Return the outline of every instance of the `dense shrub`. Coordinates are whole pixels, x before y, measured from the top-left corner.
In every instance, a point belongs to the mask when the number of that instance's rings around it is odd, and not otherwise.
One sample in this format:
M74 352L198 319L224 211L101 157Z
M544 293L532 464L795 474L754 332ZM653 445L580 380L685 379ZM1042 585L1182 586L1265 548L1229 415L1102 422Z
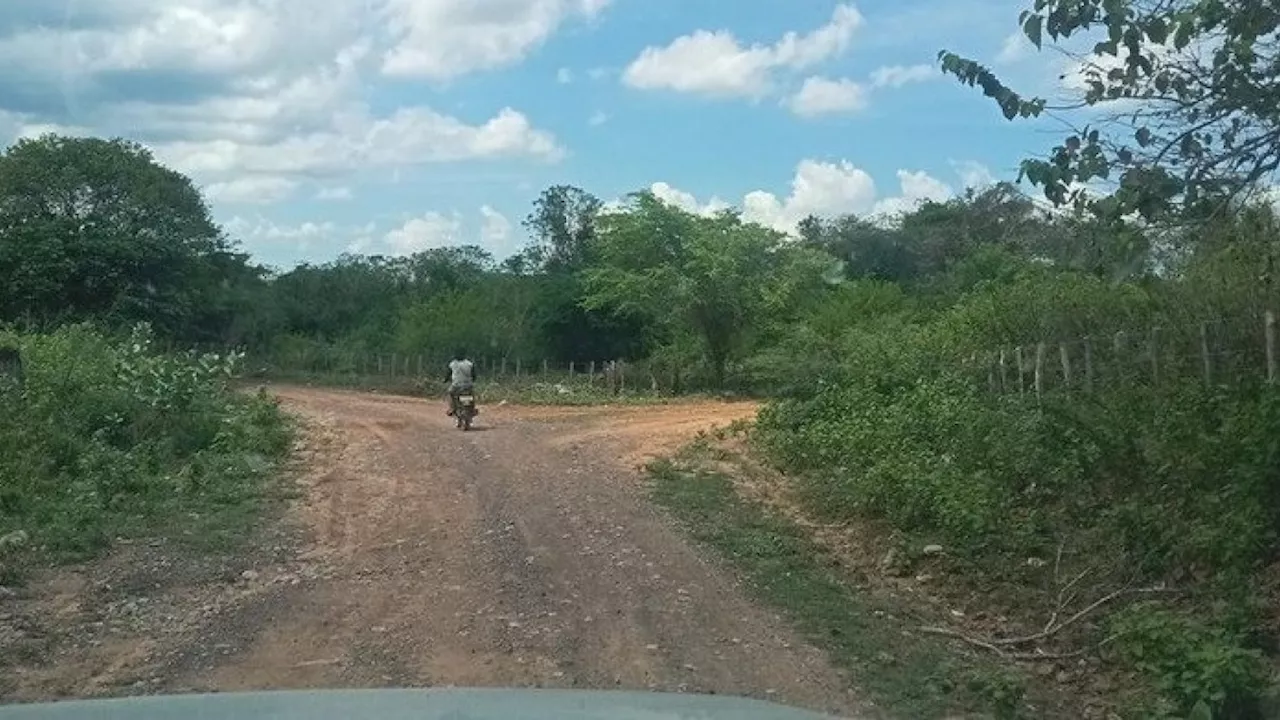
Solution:
M778 465L792 473L814 512L835 520L864 517L885 519L900 531L943 544L988 572L1016 582L1027 557L1049 557L1062 543L1118 579L1169 582L1185 590L1173 605L1154 605L1116 618L1117 630L1134 637L1116 648L1113 659L1150 676L1159 706L1184 714L1200 703L1217 717L1231 717L1255 698L1264 679L1249 628L1259 618L1245 610L1230 619L1201 610L1207 607L1248 607L1258 569L1274 558L1280 521L1280 389L1263 383L1259 330L1249 293L1222 290L1246 284L1196 267L1180 281L1116 283L1046 267L1006 267L993 258L986 269L962 266L965 277L938 280L932 288L966 288L953 302L894 313L875 313L849 323L835 349L824 347L824 362L837 365L817 375L811 389L769 404L760 415L755 439ZM1205 383L1196 353L1179 365L1162 356L1163 375L1155 382L1142 355L1129 367L1107 356L1104 341L1097 349L1099 380L1095 393L1052 384L1039 402L1032 392L993 393L986 374L965 365L971 352L1165 325L1170 339L1178 322L1191 321L1188 341L1199 342L1194 320L1210 312L1202 302L1189 302L1206 276L1214 279L1210 295L1225 302L1217 311L1253 324L1253 331L1222 337L1222 357L1244 358Z
M1211 623L1144 603L1127 608L1111 618L1109 629L1117 639L1113 652L1152 680L1160 692L1155 698L1148 699L1139 710L1149 718L1182 718L1190 708L1192 717L1223 718L1257 717L1259 690L1267 680L1266 666L1261 651L1245 647L1246 641L1239 629Z
M219 539L235 533L260 499L264 479L289 448L291 433L285 418L270 397L237 394L229 385L238 357L234 355L200 354L165 355L155 351L148 328L140 327L125 339L113 340L86 326L69 326L48 334L8 335L3 342L20 348L25 370L25 389L7 391L0 426L0 534L21 533L34 546L57 554L90 552L117 536L162 530L179 532L196 540Z

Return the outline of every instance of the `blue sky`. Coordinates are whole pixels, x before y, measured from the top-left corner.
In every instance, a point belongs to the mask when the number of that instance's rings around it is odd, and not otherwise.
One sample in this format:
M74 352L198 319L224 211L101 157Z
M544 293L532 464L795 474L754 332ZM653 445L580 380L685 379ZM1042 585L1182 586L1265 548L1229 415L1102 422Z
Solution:
M1024 89L1061 93L1062 57L1036 53L1010 38L1024 3L1007 0L871 0L855 3L809 0L358 0L325 4L306 0L7 0L0 9L0 140L47 131L129 137L149 145L162 160L203 186L217 220L259 260L277 266L326 261L348 251L395 254L448 244L479 243L501 258L525 243L520 221L541 189L554 183L576 184L607 200L644 187L692 210L738 205L752 219L788 231L804 214L886 213L997 179L1013 179L1018 160L1053 144L1052 122L1009 124L981 94L937 74L935 56L944 47L987 62Z

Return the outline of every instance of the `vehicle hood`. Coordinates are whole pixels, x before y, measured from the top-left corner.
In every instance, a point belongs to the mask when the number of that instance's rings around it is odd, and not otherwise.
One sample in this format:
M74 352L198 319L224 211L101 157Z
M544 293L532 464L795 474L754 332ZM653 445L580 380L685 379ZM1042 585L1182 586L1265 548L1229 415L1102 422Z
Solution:
M363 720L611 720L822 720L826 716L773 703L737 697L656 692L442 688L422 689L282 691L152 696L0 706L0 720Z

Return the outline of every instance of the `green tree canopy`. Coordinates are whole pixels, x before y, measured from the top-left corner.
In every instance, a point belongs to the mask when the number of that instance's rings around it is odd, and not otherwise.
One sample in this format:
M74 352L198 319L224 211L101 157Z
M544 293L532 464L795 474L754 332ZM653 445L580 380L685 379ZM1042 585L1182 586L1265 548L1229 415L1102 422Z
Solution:
M603 204L598 198L579 188L567 185L558 185L547 188L535 201L533 210L523 223L534 241L524 253L535 267L554 273L571 273L580 269L589 261L588 252L596 230L596 218Z
M115 326L146 320L169 335L203 340L220 337L224 328L207 324L227 322L225 314L207 312L231 283L256 279L244 256L235 254L211 217L199 192L186 177L157 163L146 148L127 141L47 136L19 141L0 155L0 287L0 318L45 324L92 318Z
M700 343L718 386L724 383L726 367L752 331L783 311L803 288L816 285L823 263L789 242L783 234L758 225L743 222L737 214L728 211L712 217L694 215L666 203L647 191L633 194L624 210L602 214L593 253L596 262L585 271L584 306L593 309L608 308L642 317L667 341L690 330Z

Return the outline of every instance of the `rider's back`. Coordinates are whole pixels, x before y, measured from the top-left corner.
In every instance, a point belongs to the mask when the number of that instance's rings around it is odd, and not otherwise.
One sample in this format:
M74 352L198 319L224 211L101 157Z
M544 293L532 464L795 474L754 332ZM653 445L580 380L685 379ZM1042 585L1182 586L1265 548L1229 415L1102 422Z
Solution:
M473 384L474 374L474 364L469 359L454 359L449 363L449 367L451 374L451 384L456 387L468 386Z

